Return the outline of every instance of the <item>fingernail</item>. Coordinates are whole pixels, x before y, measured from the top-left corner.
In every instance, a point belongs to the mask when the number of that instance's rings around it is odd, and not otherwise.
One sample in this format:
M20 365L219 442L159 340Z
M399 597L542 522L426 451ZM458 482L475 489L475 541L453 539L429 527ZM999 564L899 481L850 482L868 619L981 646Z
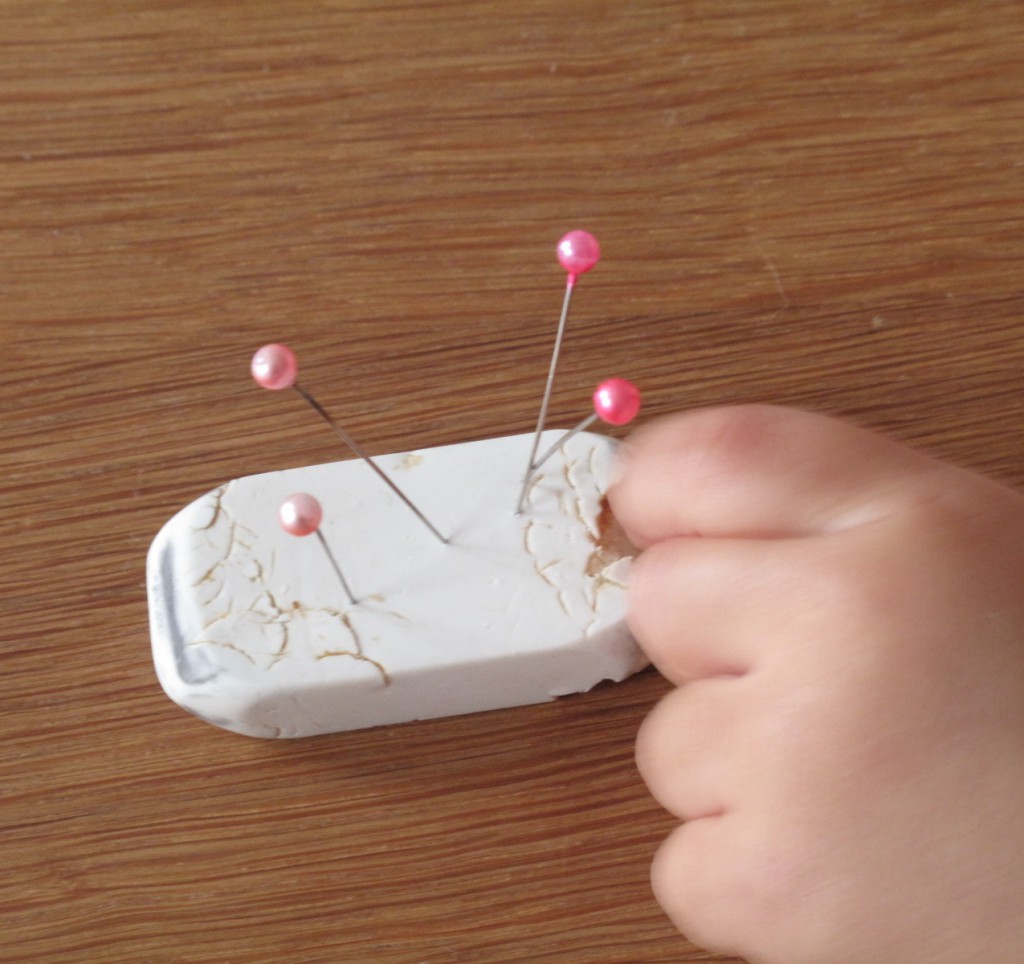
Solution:
M623 442L618 446L615 459L609 471L609 488L619 485L624 479L630 468L633 458L633 450L631 445L627 442Z

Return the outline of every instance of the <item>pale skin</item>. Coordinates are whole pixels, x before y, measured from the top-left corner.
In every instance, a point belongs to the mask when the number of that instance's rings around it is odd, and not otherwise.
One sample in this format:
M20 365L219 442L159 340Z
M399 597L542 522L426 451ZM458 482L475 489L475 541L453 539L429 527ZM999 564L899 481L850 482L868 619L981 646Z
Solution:
M678 928L697 945L764 964L854 964L1022 960L1024 953L1024 496L993 481L943 463L845 423L792 410L755 406L695 412L651 424L629 440L611 508L641 552L630 576L630 626L654 664L675 686L644 722L636 744L639 769L655 798L682 822L657 852L651 873L656 897Z

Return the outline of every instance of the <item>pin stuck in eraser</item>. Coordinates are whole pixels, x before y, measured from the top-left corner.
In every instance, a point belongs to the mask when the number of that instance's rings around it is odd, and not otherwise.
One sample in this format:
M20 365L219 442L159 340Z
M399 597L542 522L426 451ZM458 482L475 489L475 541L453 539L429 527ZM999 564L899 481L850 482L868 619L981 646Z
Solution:
M586 690L605 680L620 681L648 664L625 625L625 583L631 552L612 536L604 497L617 443L603 436L582 432L571 437L532 476L522 512L515 512L530 436L509 436L374 458L445 539L438 539L357 459L239 478L191 503L165 524L149 550L147 576L153 654L159 681L172 700L202 719L232 731L258 737L298 737L542 702ZM295 493L310 493L324 508L316 529L322 539L296 538L277 521L282 503ZM555 445L565 433L545 431L542 446Z

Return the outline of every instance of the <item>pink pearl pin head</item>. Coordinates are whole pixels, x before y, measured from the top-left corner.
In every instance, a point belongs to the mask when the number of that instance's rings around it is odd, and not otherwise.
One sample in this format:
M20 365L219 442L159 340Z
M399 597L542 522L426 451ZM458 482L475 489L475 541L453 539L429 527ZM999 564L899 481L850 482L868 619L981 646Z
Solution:
M323 516L321 505L314 496L304 493L298 493L290 496L283 501L279 509L279 519L282 526L288 533L297 536L304 536L312 534L318 530Z
M320 530L320 525L323 515L321 505L315 497L306 493L297 493L286 498L281 504L279 510L279 520L283 528L292 535L300 536L316 535L350 603L356 605L357 601L350 588L333 553Z
M272 390L278 390L290 387L296 382L298 368L296 357L290 348L282 344L269 344L260 348L254 355L251 362L251 375L259 386Z
M588 232L581 230L575 230L569 232L562 237L557 246L557 258L564 269L569 273L569 285L574 283L576 276L588 272L596 265L600 258L600 248L596 238Z
M622 378L610 378L600 382L593 395L593 404L596 415L606 423L617 426L625 425L635 418L641 407L641 393L634 383Z

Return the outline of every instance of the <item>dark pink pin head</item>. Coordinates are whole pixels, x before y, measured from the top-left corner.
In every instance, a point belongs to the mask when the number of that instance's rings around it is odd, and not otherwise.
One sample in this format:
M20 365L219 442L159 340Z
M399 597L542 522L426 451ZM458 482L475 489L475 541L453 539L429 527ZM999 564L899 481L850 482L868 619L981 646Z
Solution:
M627 424L635 418L641 408L641 393L632 382L621 378L611 378L603 381L598 385L593 395L594 410L600 419L609 424L619 426Z
M262 347L254 354L251 364L251 375L259 386L272 390L278 390L290 387L295 383L297 376L297 360L291 349L282 344L269 344Z
M568 272L570 285L574 281L576 276L588 272L596 265L600 258L600 248L596 238L588 232L581 230L575 230L569 232L562 237L557 246L557 257L563 268Z

